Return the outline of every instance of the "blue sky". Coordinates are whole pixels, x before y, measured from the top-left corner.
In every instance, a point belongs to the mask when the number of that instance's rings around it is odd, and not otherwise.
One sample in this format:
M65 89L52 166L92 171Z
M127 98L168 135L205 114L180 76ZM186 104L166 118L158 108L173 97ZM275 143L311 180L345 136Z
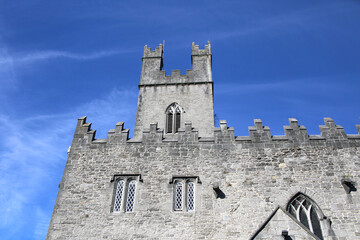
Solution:
M355 124L360 124L359 94L360 86L360 0L295 1L281 0L265 1L147 1L39 1L35 0L17 1L0 1L0 129L1 133L0 150L0 233L1 239L44 239L46 234L66 160L77 118L86 115L97 131L97 138L106 138L107 131L113 128L118 121L125 121L125 127L133 131L143 48L146 43L153 48L165 39L164 68L168 74L174 69L180 69L182 73L191 68L191 41L202 46L209 40L212 44L215 111L219 119L227 120L229 126L233 126L237 136L248 135L248 126L253 125L253 119L261 118L273 135L283 135L283 125L288 125L288 118L294 117L307 127L309 134L320 134L318 125L323 125L323 117L331 117L350 134L357 134Z

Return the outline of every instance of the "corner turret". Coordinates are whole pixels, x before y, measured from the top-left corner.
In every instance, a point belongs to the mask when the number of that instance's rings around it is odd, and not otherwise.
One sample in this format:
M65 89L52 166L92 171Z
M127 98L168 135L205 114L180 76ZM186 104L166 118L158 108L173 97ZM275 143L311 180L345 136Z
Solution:
M208 42L204 49L199 49L199 45L195 45L194 41L192 44L192 51L191 60L193 67L194 80L197 81L208 82L212 82L212 64L211 45L209 41Z
M151 84L156 83L156 78L153 76L157 76L162 69L163 65L163 51L164 49L163 44L158 44L160 45L154 49L156 50L152 51L147 45L144 46L144 50L142 60L142 67L140 84Z

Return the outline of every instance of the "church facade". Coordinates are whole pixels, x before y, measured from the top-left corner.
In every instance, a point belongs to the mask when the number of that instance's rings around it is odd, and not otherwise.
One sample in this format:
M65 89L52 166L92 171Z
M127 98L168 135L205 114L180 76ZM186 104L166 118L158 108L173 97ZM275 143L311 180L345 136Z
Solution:
M152 50L145 45L143 57L137 112L133 139L129 139L129 129L125 129L123 122L116 123L115 129L109 131L107 139L95 139L95 132L84 116L78 120L48 232L47 240L74 239L228 239L325 239L360 239L360 195L356 185L360 180L360 125L356 125L359 135L346 135L344 129L329 118L324 118L324 125L320 126L321 135L308 135L306 128L298 124L297 119L289 118L289 125L284 127L284 136L272 136L269 128L259 119L254 119L254 126L249 127L249 136L234 136L234 129L221 119L219 127L214 127L212 59L210 42L202 49L193 43L191 59L193 68L184 75L174 70L169 77L162 71L163 59L163 44Z

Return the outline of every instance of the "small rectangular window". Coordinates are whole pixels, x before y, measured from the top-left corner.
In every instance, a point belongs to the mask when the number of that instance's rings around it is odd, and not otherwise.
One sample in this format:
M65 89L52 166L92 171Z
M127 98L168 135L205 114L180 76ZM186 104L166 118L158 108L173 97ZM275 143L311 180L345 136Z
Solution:
M114 178L110 181L115 181L115 187L113 205L112 211L115 212L133 212L134 210L135 202L136 190L136 186L138 181L142 181L140 175L117 175L119 176L114 176Z
M196 177L173 177L170 183L172 183L174 187L174 191L173 196L174 206L173 210L176 211L184 211L188 212L196 210L195 209L195 192L196 182L201 183L201 182L198 177L194 176Z

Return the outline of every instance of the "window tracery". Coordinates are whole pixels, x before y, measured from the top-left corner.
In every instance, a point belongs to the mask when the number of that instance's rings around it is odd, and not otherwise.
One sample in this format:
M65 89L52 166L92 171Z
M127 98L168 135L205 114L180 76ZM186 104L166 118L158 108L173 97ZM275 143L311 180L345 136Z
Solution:
M181 121L183 110L177 103L173 103L167 107L166 112L166 133L176 133L180 127L181 125Z
M289 203L287 209L288 212L292 215L303 225L307 228L318 237L321 239L323 239L321 227L320 222L319 211L320 211L317 206L311 199L304 195L300 193L299 192Z

